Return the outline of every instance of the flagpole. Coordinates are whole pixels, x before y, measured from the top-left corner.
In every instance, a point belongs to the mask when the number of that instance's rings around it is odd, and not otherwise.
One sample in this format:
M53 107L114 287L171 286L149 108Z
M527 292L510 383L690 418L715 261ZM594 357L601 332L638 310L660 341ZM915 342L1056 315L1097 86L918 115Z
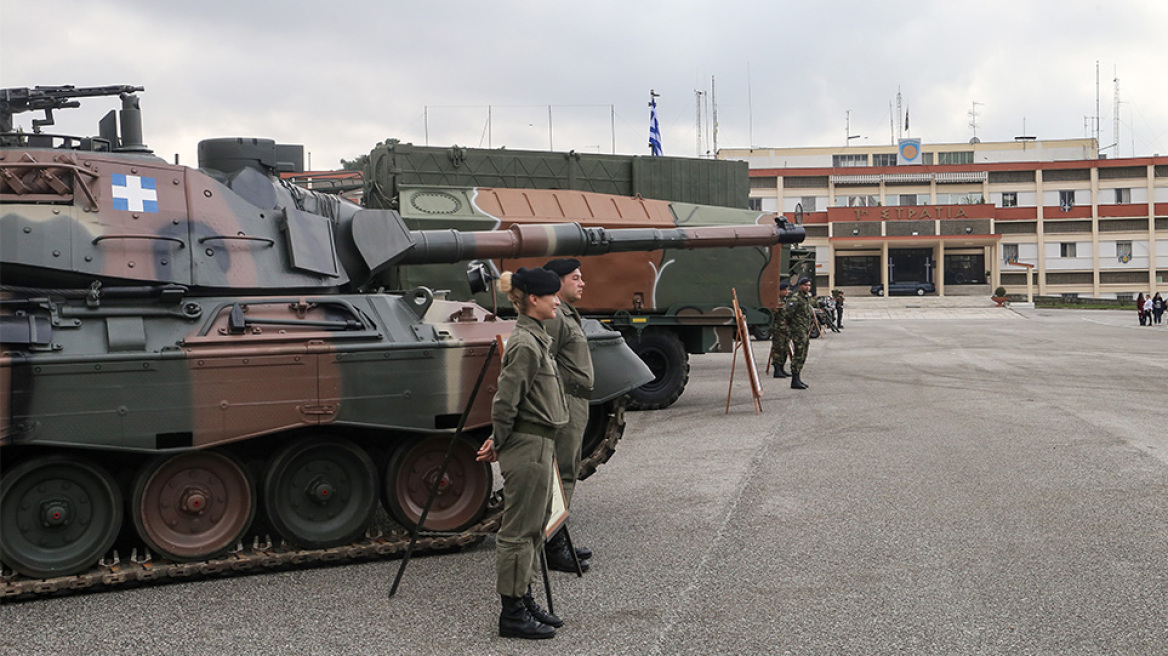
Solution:
M663 153L660 131L656 113L656 97L660 96L651 88L649 106L651 111L650 117L649 143L651 156L661 156Z

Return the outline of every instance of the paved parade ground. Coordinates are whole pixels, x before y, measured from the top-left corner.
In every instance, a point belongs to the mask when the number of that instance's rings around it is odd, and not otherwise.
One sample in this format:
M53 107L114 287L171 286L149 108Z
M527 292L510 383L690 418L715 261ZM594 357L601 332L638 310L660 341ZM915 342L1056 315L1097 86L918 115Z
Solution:
M413 560L396 599L386 599L398 560L62 597L0 606L0 653L13 655L462 654L1168 654L1168 328L1139 327L1134 312L939 308L857 309L841 332L813 341L803 377L811 389L798 393L781 380L763 378L763 414L756 416L740 361L736 371L729 414L725 414L731 355L695 356L688 389L671 409L629 414L628 429L611 462L577 488L571 523L574 539L596 551L591 572L582 578L554 573L555 608L567 624L549 644L497 638L493 538L463 553ZM768 344L753 343L761 370Z

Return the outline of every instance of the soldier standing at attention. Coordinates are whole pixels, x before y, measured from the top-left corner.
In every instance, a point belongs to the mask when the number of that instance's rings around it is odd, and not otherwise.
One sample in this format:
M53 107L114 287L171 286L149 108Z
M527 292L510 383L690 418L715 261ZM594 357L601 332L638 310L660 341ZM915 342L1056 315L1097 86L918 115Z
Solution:
M790 292L790 282L782 281L779 286L779 299L778 304L773 313L771 327L771 355L774 378L785 378L789 376L783 368L788 358L790 337L787 326L786 309L787 298Z
M801 277L797 283L798 291L789 298L785 311L789 333L794 346L791 365L792 389L807 389L808 385L801 380L801 371L806 359L809 347L809 331L814 322L814 312L815 302L811 294L811 280L807 277Z
M582 317L573 305L581 300L585 285L578 260L573 258L559 258L548 261L543 267L560 277L559 297L561 302L555 318L544 324L552 340L551 352L556 362L564 388L570 417L568 423L558 431L555 440L555 452L564 492L565 506L570 509L580 465L583 436L589 417L589 404L593 383L593 368L588 343L582 325ZM550 569L575 573L576 568L565 533L560 530L546 546L547 565ZM582 571L588 571L592 552L585 548L576 548L576 554Z
M542 323L555 317L559 302L560 279L543 268L523 269L502 274L498 289L506 294L520 315L505 348L492 409L493 434L481 446L476 460L499 463L504 480L504 506L496 541L497 590L503 605L499 618L499 636L529 639L552 638L563 621L536 605L529 588L539 575L539 557L551 497L553 441L559 429L569 422L567 406L550 349L552 340Z

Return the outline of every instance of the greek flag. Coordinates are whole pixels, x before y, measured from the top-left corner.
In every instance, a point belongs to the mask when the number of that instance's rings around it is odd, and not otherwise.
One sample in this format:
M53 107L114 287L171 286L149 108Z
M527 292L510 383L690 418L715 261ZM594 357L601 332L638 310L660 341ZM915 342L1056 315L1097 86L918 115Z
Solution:
M152 177L145 177L115 173L111 175L111 195L114 210L155 213L159 212L158 204L156 179Z
M656 112L656 104L654 99L650 103L651 111L649 135L649 144L651 148L651 156L663 156L663 151L661 141L661 137Z

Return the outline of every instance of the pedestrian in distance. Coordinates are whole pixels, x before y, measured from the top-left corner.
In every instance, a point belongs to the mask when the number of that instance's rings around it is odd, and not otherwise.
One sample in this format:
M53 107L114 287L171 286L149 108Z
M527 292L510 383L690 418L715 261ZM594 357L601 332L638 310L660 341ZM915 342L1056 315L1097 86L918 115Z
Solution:
M561 302L555 317L544 324L552 339L551 352L556 362L565 393L569 414L569 422L557 432L555 439L555 451L559 472L563 485L565 505L570 510L580 466L582 443L590 412L589 407L594 375L589 346L582 325L583 320L575 305L582 299L585 287L579 260L572 258L558 258L545 263L544 268L556 274L560 280L559 298ZM576 547L576 558L572 557L566 533L562 530L556 533L546 546L547 567L556 571L575 572L577 559L581 571L588 571L592 554L590 549Z
M1150 296L1145 297L1143 306L1144 316L1147 325L1152 327L1153 323L1154 303L1151 294Z
M845 296L841 290L836 290L835 294L836 312L836 327L842 329L842 319L844 311Z
M1140 326L1146 325L1146 317L1144 309L1144 302L1145 298L1143 293L1139 293L1136 300L1136 304Z
M790 282L782 281L779 286L778 303L772 314L771 331L771 359L774 378L786 378L790 375L783 369L789 357L790 347L790 338L785 311L788 297L790 293Z
M543 324L555 317L559 303L560 278L543 268L523 268L502 274L497 287L507 296L519 315L505 348L492 407L493 433L478 450L477 461L498 462L504 479L503 492L504 502L500 526L496 535L496 587L502 603L498 632L500 636L530 639L553 638L562 620L539 607L531 594L531 584L538 578L540 553L552 495L554 437L569 420L567 404L550 348L552 340Z
M811 294L811 279L807 277L801 277L797 285L798 291L792 294L788 299L785 310L787 321L788 329L793 345L793 352L791 366L792 389L807 389L808 385L801 380L801 372L809 351L810 330L815 321L814 317L815 301Z
M1165 308L1165 301L1159 292L1157 292L1153 298L1153 302L1152 311L1155 325L1161 325L1163 315Z

